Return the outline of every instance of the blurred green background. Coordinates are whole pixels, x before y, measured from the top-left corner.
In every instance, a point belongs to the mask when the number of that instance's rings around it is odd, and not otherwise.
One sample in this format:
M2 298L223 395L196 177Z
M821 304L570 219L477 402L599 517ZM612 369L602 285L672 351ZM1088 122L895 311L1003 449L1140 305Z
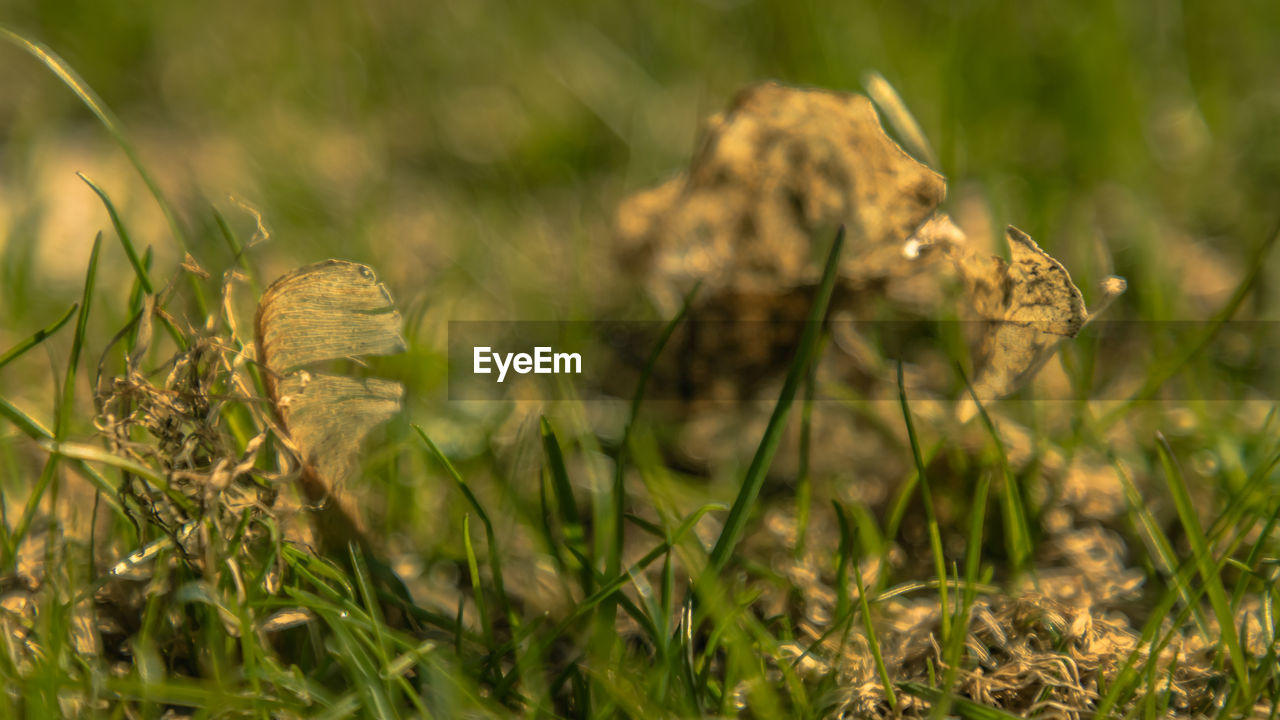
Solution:
M678 170L689 154L700 119L724 106L739 87L764 78L856 91L865 70L878 69L898 89L934 144L954 196L973 180L1000 223L1015 221L1076 269L1100 233L1122 274L1178 284L1178 276L1151 271L1172 232L1236 259L1267 225L1280 164L1279 7L1274 3L873 3L867 2L535 3L470 1L321 4L267 0L250 4L47 2L7 0L0 21L59 51L113 107L169 191L185 198L189 223L208 223L198 197L221 203L232 193L261 210L274 233L270 253L300 260L335 255L374 262L410 292L474 292L509 300L504 283L543 285L542 302L558 307L576 301L562 284L590 285L577 262L608 241L608 217L620 196ZM90 194L70 174L77 169L102 182L132 213L148 212L146 200L101 131L70 93L28 57L8 47L0 58L0 138L7 329L22 322L15 290L59 269L38 267L22 281L22 258L33 246L58 245L83 253L106 215L86 207L76 228L55 215ZM554 262L537 273L517 272L529 259ZM143 241L169 252L161 226ZM199 259L220 270L215 248Z

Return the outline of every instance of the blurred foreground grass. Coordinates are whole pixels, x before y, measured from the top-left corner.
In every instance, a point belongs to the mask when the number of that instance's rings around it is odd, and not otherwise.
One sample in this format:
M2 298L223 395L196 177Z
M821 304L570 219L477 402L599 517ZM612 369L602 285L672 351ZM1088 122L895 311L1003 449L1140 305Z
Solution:
M691 635L676 568L701 567L715 527L691 522L708 503L732 504L751 453L693 479L665 467L655 429L641 423L633 439L633 504L626 562L648 558L657 577L629 576L625 599L591 593L610 587L611 483L626 403L473 407L445 400L442 333L448 320L562 318L646 313L642 292L619 282L609 260L611 215L620 198L683 167L700 121L758 78L857 91L867 69L884 73L919 119L950 183L949 209L968 230L1018 223L1068 267L1083 288L1111 271L1128 277L1130 290L1111 311L1119 320L1205 320L1230 300L1276 220L1275 190L1280 174L1278 5L1073 3L1047 10L1021 4L759 3L389 3L333 8L276 2L208 7L11 1L0 9L0 22L54 48L106 99L178 210L194 256L216 278L233 263L210 205L248 242L260 213L270 237L248 250L249 265L265 282L301 263L339 256L375 266L405 310L411 352L375 366L409 386L408 410L372 452L361 494L402 575L415 578L430 607L468 627L450 639L400 634L364 602L362 576L288 549L287 601L250 584L229 608L200 595L146 591L139 628L120 620L121 657L76 657L61 629L74 626L96 568L77 558L136 549L140 536L117 518L92 548L93 495L63 490L64 510L35 515L45 538L69 537L64 568L38 596L38 670L22 665L21 634L10 634L2 668L13 712L88 712L85 696L132 699L129 712L158 717L165 707L202 707L198 714L440 715L477 711L587 715L879 712L927 692L914 686L883 692L881 649L847 651L839 636L870 644L878 626L891 663L929 670L940 687L957 687L944 668L901 655L916 645L894 635L905 594L919 606L940 601L932 561L893 555L927 552L921 506L862 499L857 471L776 480L711 615L712 637ZM1128 407L1119 423L1103 423L1076 404L1012 403L1001 420L1027 427L1025 448L1000 447L979 430L959 438L946 424L921 421L918 464L936 482L946 575L1005 584L987 611L1014 638L1028 575L1048 585L1066 549L1046 541L1062 514L1036 483L1053 456L1101 458L1107 491L1128 499L1125 513L1103 521L1073 514L1068 522L1125 540L1121 556L1145 581L1141 594L1097 613L1048 605L1039 621L1051 648L1093 637L1058 616L1101 625L1122 613L1135 631L1168 615L1216 637L1237 617L1241 648L1185 652L1203 663L1205 708L1161 682L1176 669L1135 656L1133 678L1081 689L1093 709L1108 698L1142 714L1243 709L1276 692L1273 602L1275 428L1265 391L1276 361L1250 352L1254 339L1228 330L1172 379L1176 399ZM133 275L98 198L74 173L79 170L110 194L160 287L176 276L181 254L155 204L110 138L60 82L13 46L0 47L0 349L53 323L81 295L95 233L105 232L84 332L63 331L0 371L0 397L69 439L93 444L90 374L130 315ZM14 425L0 432L5 537L10 537L48 456ZM1122 367L1138 379L1161 370L1195 338L1117 354L1086 337L1064 351L1067 376L1078 383L1096 366ZM301 606L319 618L282 636L228 631ZM838 649L776 660L816 641L790 622L797 609L835 629ZM1266 321L1275 313L1273 258L1236 317ZM1032 547L1018 548L1005 477L1027 485ZM1030 707L1061 699L1049 690L1020 704L970 682L968 695L984 705ZM476 497L462 495L409 424L421 425ZM623 603L630 644L603 641L612 602ZM184 280L168 311L201 325ZM810 537L796 532L795 493L812 504ZM81 354L72 396L62 386L78 338ZM963 647L942 621L940 660ZM1121 661L1075 673L1117 680ZM915 468L918 456L904 443L890 465ZM958 584L948 597L953 613L971 608ZM1011 573L1021 551L1039 571ZM161 628L199 628L200 636L167 635ZM770 539L798 560L780 564ZM600 561L584 571L573 551ZM880 703L847 705L866 691Z

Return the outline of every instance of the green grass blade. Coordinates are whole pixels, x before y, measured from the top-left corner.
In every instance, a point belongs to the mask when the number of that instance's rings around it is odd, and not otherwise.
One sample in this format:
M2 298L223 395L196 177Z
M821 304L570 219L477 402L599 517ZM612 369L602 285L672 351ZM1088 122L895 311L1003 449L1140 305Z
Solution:
M494 647L493 626L490 620L487 604L485 599L478 565L470 533L470 513L463 516L463 532L464 548L469 576L473 592L473 596L486 644L490 647Z
M349 614L323 612L317 612L326 622L331 631L338 661L352 673L358 681L356 688L367 704L363 709L363 716L389 720L398 716L392 708L392 703L379 679L381 674L375 665L375 661L365 650L364 645L356 635L355 630L349 623Z
M844 618L850 611L849 589L850 585L848 577L851 571L854 549L853 534L847 516L838 501L833 499L832 504L837 522L839 533L839 542L837 548L837 559L835 574L835 587L836 593L835 616Z
M194 504L180 492L172 488L167 478L152 468L132 460L115 455L99 447L75 443L41 440L36 443L52 455L61 458L72 458L88 462L95 462L110 466L137 475L165 493L168 498L189 514L194 515L198 513Z
M55 445L66 437L74 405L74 382L84 341L93 293L96 283L97 269L103 234L98 233L95 237L90 256L69 357L62 389L55 410L53 440ZM8 568L29 531L37 510L46 493L52 488L56 498L56 470L60 455L52 451L25 505L22 515L10 536L0 567Z
M797 354L787 373L782 390L742 485L709 558L708 566L702 577L716 576L723 570L745 531L746 525L781 440L792 404L810 364L814 360L823 322L834 289L845 232L843 226L837 233L829 252L821 282L800 340Z
M6 399L0 397L0 413L26 435L33 440L53 440L54 436L52 431L45 425L25 412L15 406Z
M983 473L973 494L968 536L966 542L965 573L967 605L972 603L975 587L979 580L984 533L986 504L990 486L990 475Z
M927 479L926 469L911 414L905 390L903 366L899 361L897 369L897 379L899 398L914 462L916 467L923 505L925 510L935 570L939 585L941 632L944 645L949 642L951 621L946 566L939 528Z
M1186 586L1184 574L1180 569L1188 566L1187 562L1179 562L1172 543L1162 530L1160 522L1155 518L1127 470L1119 461L1113 458L1113 464L1124 491L1131 513L1136 516L1138 526L1143 530L1150 545L1148 551L1158 562L1158 568L1169 576L1172 588L1192 612L1202 636L1209 636L1207 621L1200 607L1192 601L1192 590Z
M107 211L112 224L121 242L129 261L144 292L148 294L155 294L155 288L150 276L134 246L130 235L124 225L113 202L104 190L82 173L77 172L77 176L97 194Z
M54 334L67 323L78 308L78 304L72 304L60 318L50 325L36 332L30 337L14 346L0 356L0 369L6 365L38 345L46 339Z
M185 252L187 248L186 237L169 202L141 161L131 142L125 136L120 121L83 78L52 50L42 43L30 39L0 24L0 38L4 38L42 63L92 112L124 152L160 207L176 239Z
M988 434L994 443L1002 472L1004 483L1001 501L1004 518L1007 550L1012 561L1012 569L1016 575L1027 568L1034 551L1030 527L1025 504L1015 477L1008 463L1007 454L998 431L985 406L979 399L963 369L957 366L957 370L965 384L967 391Z
M78 370L88 324L88 319L92 304L93 295L96 285L98 261L102 242L102 233L96 234L90 256L77 317L63 388L61 411L55 423L55 435L58 440L65 439L70 416L74 403L75 377Z
M970 615L976 596L976 588L979 580L985 520L986 504L990 486L990 474L985 472L980 477L972 498L972 506L970 511L968 535L966 539L965 570L964 583L953 629L945 650L946 669L941 687L949 694L934 705L930 718L942 718L950 708L950 694L954 689L967 640Z
M488 558L494 583L495 592L502 614L514 624L514 618L503 580L504 575L500 552L492 522L484 508L453 464L430 438L421 427L416 424L412 426L426 446L429 452L441 465L477 515L484 527L488 549Z
M902 521L909 507L911 499L919 482L918 474L910 477L903 482L895 495L890 507L883 534L885 538L896 538L901 526ZM944 447L940 441L933 444L927 451L921 454L926 468ZM887 542L882 549L885 553L889 550Z
M937 156L920 125L894 87L879 73L873 70L863 74L863 87L887 121L897 134L911 155L927 165L935 169L939 167Z
M614 541L606 559L606 575L617 575L621 569L625 530L625 473L630 440L636 423L649 381L659 358L677 328L686 316L701 285L696 284L685 296L677 314L667 323L654 346L643 368L630 402L628 418L623 433L615 463L615 473L613 481L613 507L615 532Z
M389 667L392 660L388 647L388 630L383 621L377 595L365 561L364 552L354 543L349 543L348 550L353 575L372 628L373 641L372 646L377 652L376 658L384 670L378 674L386 678L385 669ZM390 682L385 682L384 689L390 693Z
M1179 517L1195 555L1195 560L1206 588L1210 603L1218 622L1222 641L1227 647L1237 680L1244 689L1250 686L1248 666L1235 629L1235 620L1227 601L1227 597L1191 498L1171 448L1162 434L1157 433L1157 444L1166 481L1178 512Z
M812 496L811 458L812 446L812 414L816 389L817 363L811 363L805 378L804 394L802 402L799 447L799 466L797 474L795 499L796 513L796 539L794 557L798 560L803 558L806 551ZM879 549L878 543L874 548Z
M1277 506L1270 514L1267 521L1243 564L1243 571L1233 591L1229 607L1239 607L1252 578L1257 577L1256 568L1280 518L1280 506Z
M908 694L935 704L945 699L950 702L952 708L958 716L967 720L1015 720L1020 717L1002 710L978 703L968 699L950 694L936 688L913 682L898 683L899 689Z
M82 173L76 174L97 194L107 211L113 226L120 240L142 290L147 295L155 295L155 288L148 271L151 253L149 248L144 259L140 258L129 234L108 194ZM164 313L159 315L170 335L179 347L186 348L186 342L180 331ZM201 314L205 313L202 305Z
M898 708L898 700L880 649L880 645L871 616L870 606L862 578L856 549L850 546L846 550L852 565L852 572L859 595L858 602L868 642L883 689L891 708L896 712ZM845 510L837 501L833 502L841 528L847 528L849 524ZM846 530L842 535L850 535Z
M53 440L53 432L4 398L0 396L0 414L16 426L24 435L37 442ZM112 508L118 511L122 508L116 489L103 475L78 458L67 458L72 468L102 492Z
M584 527L576 504L564 459L562 450L548 419L544 416L540 418L540 430L548 472L555 492L561 525L565 536L565 547L580 563L580 581L584 595L590 595L594 590L594 575L585 540Z

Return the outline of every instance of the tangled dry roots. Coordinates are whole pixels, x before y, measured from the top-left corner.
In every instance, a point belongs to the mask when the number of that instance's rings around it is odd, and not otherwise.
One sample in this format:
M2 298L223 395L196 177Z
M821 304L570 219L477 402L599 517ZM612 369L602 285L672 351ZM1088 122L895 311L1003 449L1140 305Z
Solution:
M191 337L189 347L176 353L168 364L170 369L158 386L136 368L102 383L98 395L98 425L112 453L153 469L165 482L151 485L136 475L127 475L122 494L140 514L133 520L151 522L171 535L188 522L204 519L238 521L243 509L269 514L277 495L272 481L254 467L266 436L259 433L240 453L224 421L230 405L251 406L250 397L234 395L238 370L227 337Z
M280 493L298 473L298 463L254 383L247 357L233 321L221 316L211 316L203 327L182 328L150 300L136 322L122 331L117 340L134 333L132 347L121 374L108 376L99 369L95 422L108 452L139 470L123 473L119 504L134 526L139 543L131 555L100 558L112 569L95 598L94 643L110 657L112 640L126 641L124 629L135 626L147 593L172 591L181 576L215 597L226 592L242 592L247 578L259 577L267 593L278 593L285 564L280 554L282 538L309 542L305 524L290 521L301 508L295 498ZM180 348L153 372L141 369L153 340L152 320L164 321ZM172 614L170 658L179 666L189 632L181 630L182 614ZM229 274L223 285L224 309L236 277ZM242 631L225 619L229 632Z

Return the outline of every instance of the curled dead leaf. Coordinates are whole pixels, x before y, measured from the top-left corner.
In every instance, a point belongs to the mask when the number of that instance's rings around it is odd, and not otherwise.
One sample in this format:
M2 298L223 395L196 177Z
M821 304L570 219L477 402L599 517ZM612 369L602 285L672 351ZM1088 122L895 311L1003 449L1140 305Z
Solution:
M323 372L325 362L374 354L394 354L405 350L400 316L388 291L368 266L332 259L297 269L276 281L263 293L254 322L259 360L263 367L270 399L302 463L300 485L310 501L319 505L321 541L343 550L350 541L366 544L359 515L343 496L342 484L354 469L363 442L372 430L399 411L404 390L399 383L375 378L361 379Z
M979 369L973 383L974 394L983 402L1007 395L1023 384L1051 357L1062 340L1075 337L1092 316L1086 308L1082 294L1063 265L1043 250L1024 232L1010 225L1006 231L1011 259L1008 263L997 257L982 259L962 245L952 244L949 249L973 307L986 323L978 344ZM1124 279L1112 276L1102 283L1104 298L1098 313L1127 288ZM965 422L976 414L976 405L971 397L964 397L957 409L957 417Z

